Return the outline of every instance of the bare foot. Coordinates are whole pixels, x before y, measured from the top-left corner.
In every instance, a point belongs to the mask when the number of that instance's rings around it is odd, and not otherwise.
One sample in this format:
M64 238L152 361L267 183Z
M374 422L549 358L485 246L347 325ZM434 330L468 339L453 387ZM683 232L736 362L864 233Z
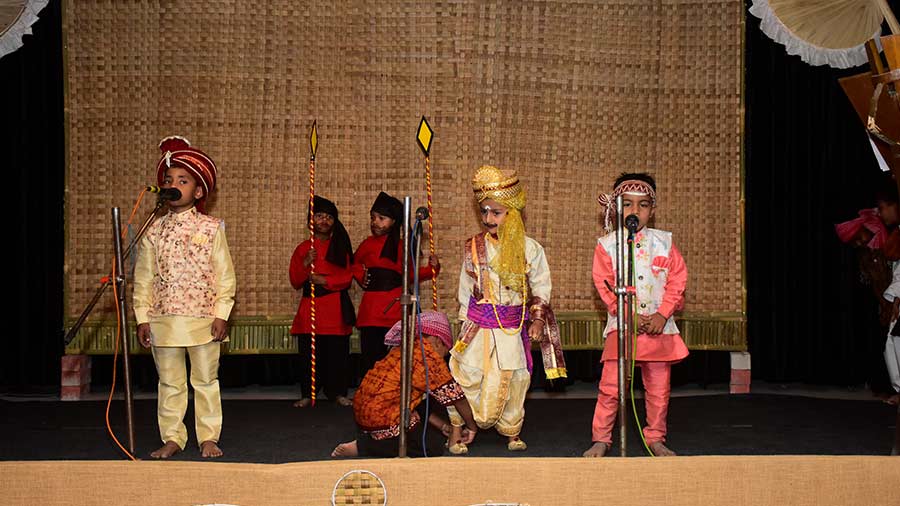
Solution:
M308 407L310 406L312 402L310 398L301 398L300 400L296 401L293 403L293 407L298 408L303 408Z
M181 450L180 446L176 443L172 441L167 441L163 446L156 450L150 453L150 456L155 459L166 459L180 452Z
M222 456L223 452L218 446L216 441L208 440L210 441L204 441L200 446L201 456L204 458L217 458Z
M583 457L593 458L597 458L604 457L609 450L611 444L603 442L595 442L590 448L583 453Z
M664 445L664 443L660 441L651 443L648 445L653 454L658 457L667 457L676 456L677 454L673 451Z
M351 400L345 396L336 396L335 401L339 406L346 407L352 406L352 400Z
M331 455L333 458L337 458L354 457L358 456L358 452L357 441L353 439L353 441L342 443L336 446Z

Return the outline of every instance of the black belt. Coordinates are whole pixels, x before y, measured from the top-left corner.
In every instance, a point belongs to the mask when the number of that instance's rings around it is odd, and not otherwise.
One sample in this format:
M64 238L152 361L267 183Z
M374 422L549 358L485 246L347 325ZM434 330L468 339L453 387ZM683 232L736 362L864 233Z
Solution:
M390 269L373 267L367 269L368 282L365 291L389 291L402 286L402 276L400 273Z
M348 292L348 289L338 291L340 294L341 310L343 322L347 325L353 326L356 322L356 317L355 310ZM335 293L335 291L329 290L318 284L315 291L317 297ZM302 289L303 297L310 298L312 294L310 281L308 279Z

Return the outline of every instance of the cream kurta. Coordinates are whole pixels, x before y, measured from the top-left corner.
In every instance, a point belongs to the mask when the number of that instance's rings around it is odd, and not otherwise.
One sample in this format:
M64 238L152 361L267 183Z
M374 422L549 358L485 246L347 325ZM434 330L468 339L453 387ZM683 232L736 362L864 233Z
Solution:
M488 339L489 354L496 357L497 366L502 370L524 369L526 365L524 351L520 334L513 328L506 332L500 329L482 329L463 353L452 351L451 355L463 364L480 368L483 364L483 340ZM525 237L525 246L526 272L532 296L549 302L552 288L549 266L542 245L529 237ZM523 304L522 293L518 291L512 291L501 285L499 275L490 269L490 285L482 287L483 298L478 303L493 303L497 305L507 305L518 306ZM467 274L464 266L460 273L458 295L460 320L466 322L470 296L474 293L476 280ZM490 240L485 240L488 263L492 260L497 253L496 245Z
M147 235L142 239L135 267L133 303L137 324L150 323L154 346L193 346L212 342L211 325L214 318L228 320L234 301L236 282L233 264L224 231L224 225L216 219L205 216L192 209L179 214L170 213L154 223ZM161 247L152 233L161 227L183 224L185 240L181 251L196 250L206 251L204 247L208 237L201 232L203 225L214 228L211 250L207 259L195 257L194 262L209 261L212 286L208 287L207 301L194 308L189 303L174 311L166 308L160 309L158 302L159 297L153 288L166 285L168 280L161 280L159 251Z
M463 351L451 350L450 367L454 377L465 392L477 424L482 428L495 427L500 434L507 436L519 435L524 419L524 400L531 380L521 334L515 327L506 330L480 328ZM511 306L520 306L524 303L521 292L511 291L507 286L501 286L499 275L489 268L489 279L475 280L467 271L464 263L460 276L458 298L460 304L459 317L466 325L470 297L476 292L475 282L480 282L480 291L484 296L478 303ZM525 237L526 274L532 296L549 302L552 286L549 268L542 246L535 240ZM485 254L489 263L498 252L489 235L485 242ZM463 421L453 408L448 408L452 424L461 426Z

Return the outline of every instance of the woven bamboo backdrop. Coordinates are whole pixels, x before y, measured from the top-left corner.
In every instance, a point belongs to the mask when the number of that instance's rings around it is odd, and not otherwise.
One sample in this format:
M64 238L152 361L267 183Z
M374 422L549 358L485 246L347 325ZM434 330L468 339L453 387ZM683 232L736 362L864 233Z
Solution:
M239 284L235 316L280 316L293 314L298 300L286 277L293 247L305 238L309 126L319 119L317 192L336 202L355 246L368 235L368 208L380 189L425 204L424 159L413 137L420 117L426 114L436 133L432 155L437 250L446 269L440 280L441 309L455 312L455 293L463 239L480 230L468 181L476 167L485 163L518 170L528 192L526 231L545 246L554 279L553 302L558 311L593 311L600 307L590 274L593 250L602 228L597 197L620 171L649 170L660 184L656 227L671 230L691 270L686 310L701 313L742 311L741 130L742 1L560 1L327 2L210 0L70 0L65 5L67 145L66 316L76 316L109 268L111 252L109 207L121 206L125 217L144 184L153 183L160 137L181 133L212 156L220 168L219 191L210 213L225 219ZM152 206L144 202L137 223Z

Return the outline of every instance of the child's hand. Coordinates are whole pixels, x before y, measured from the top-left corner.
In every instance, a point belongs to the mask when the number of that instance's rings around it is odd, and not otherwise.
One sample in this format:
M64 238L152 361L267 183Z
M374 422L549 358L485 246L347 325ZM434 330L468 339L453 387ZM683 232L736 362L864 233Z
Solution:
M370 281L370 274L366 266L364 264L363 269L362 281L361 285L363 289L367 289L368 286Z
M214 342L220 342L224 340L227 336L227 322L219 318L215 318L212 324L211 331L212 336Z
M151 340L152 336L150 327L149 323L142 323L137 326L137 336L142 347L147 348L151 348Z
M462 443L467 445L473 442L477 433L477 430L472 430L468 428L463 428L461 435Z
M667 321L665 317L658 313L654 313L653 315L639 315L640 321L639 332L651 335L656 335L661 334Z
M428 262L429 266L436 270L440 269L440 264L439 257L436 255L431 255L429 256L429 260Z
M307 267L311 266L317 258L317 253L315 249L311 248L307 253L304 259L304 266Z
M310 282L316 285L325 285L326 283L326 276L322 274L311 274L310 277Z
M528 331L529 338L533 341L539 341L543 338L544 330L544 320L536 320L531 322Z

